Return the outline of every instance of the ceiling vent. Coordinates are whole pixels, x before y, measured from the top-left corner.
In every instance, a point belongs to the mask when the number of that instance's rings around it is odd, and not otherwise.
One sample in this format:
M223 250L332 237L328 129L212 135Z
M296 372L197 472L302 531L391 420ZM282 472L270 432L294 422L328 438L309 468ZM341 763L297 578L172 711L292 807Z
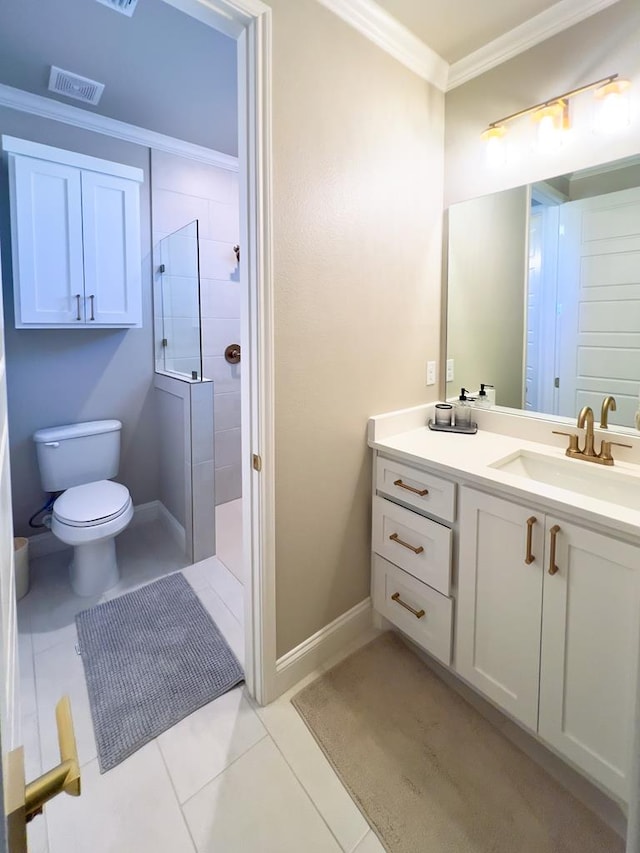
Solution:
M138 0L96 0L101 4L130 17L132 16L137 4Z
M98 103L105 87L105 85L101 83L65 70L52 65L51 69L48 87L50 91L78 100L94 105Z

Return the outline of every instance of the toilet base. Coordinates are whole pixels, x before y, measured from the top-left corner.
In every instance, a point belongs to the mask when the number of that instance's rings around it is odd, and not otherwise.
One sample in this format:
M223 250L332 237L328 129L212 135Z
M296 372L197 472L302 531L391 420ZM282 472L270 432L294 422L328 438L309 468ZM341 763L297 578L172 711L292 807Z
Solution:
M106 591L115 585L120 579L119 571L116 559L115 538L111 537L97 541L75 545L72 563L69 567L69 573L72 589L76 595L84 597L94 596Z

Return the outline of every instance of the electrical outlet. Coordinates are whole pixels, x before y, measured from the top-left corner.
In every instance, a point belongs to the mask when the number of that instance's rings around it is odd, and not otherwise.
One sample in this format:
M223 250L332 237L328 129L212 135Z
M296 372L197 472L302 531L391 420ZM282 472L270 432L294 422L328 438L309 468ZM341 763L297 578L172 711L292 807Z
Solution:
M427 362L426 385L429 386L435 385L436 381L436 362L434 361Z
M448 359L446 363L446 381L451 383L454 379L454 359Z

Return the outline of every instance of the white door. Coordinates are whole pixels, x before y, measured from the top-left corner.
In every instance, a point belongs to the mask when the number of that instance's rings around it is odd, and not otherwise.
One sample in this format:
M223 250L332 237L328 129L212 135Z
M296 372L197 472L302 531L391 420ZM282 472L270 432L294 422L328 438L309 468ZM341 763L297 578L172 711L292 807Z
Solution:
M82 171L82 216L84 240L84 308L87 325L141 325L141 263L140 240L139 186L136 181L94 172Z
M84 284L80 172L73 167L17 155L9 155L15 209L12 213L13 272L16 283L16 325L84 323Z
M2 687L0 702L0 722L3 789L6 797L8 788L7 757L9 752L17 748L21 740L20 723L20 706L17 649L16 602L14 576L13 527L9 457L6 381L6 367L3 312L0 310L0 676ZM7 849L3 831L0 831L0 853ZM2 272L0 267L0 304L2 299ZM4 808L1 823L4 831Z
M543 534L544 518L519 505L467 488L461 488L459 569L456 624L456 669L464 678L532 730L537 728L543 569ZM529 529L532 547L528 548Z
M586 404L599 411L603 396L614 393L618 406L613 422L633 427L640 380L640 240L640 187L563 204L560 215L559 264L558 288L561 311L558 345L559 414L573 417Z
M628 802L637 672L640 613L640 548L547 516L547 536L554 525L558 525L556 559L557 572L551 576L545 566L540 697L539 734L555 748L615 794Z

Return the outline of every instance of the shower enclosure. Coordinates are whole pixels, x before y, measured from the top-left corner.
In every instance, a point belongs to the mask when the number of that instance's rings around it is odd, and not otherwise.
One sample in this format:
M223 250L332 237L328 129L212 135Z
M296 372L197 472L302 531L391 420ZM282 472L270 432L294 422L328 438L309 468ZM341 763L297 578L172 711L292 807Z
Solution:
M200 264L199 257L199 220L194 220L159 241L158 285L156 291L156 371L180 374L193 380L203 379Z

